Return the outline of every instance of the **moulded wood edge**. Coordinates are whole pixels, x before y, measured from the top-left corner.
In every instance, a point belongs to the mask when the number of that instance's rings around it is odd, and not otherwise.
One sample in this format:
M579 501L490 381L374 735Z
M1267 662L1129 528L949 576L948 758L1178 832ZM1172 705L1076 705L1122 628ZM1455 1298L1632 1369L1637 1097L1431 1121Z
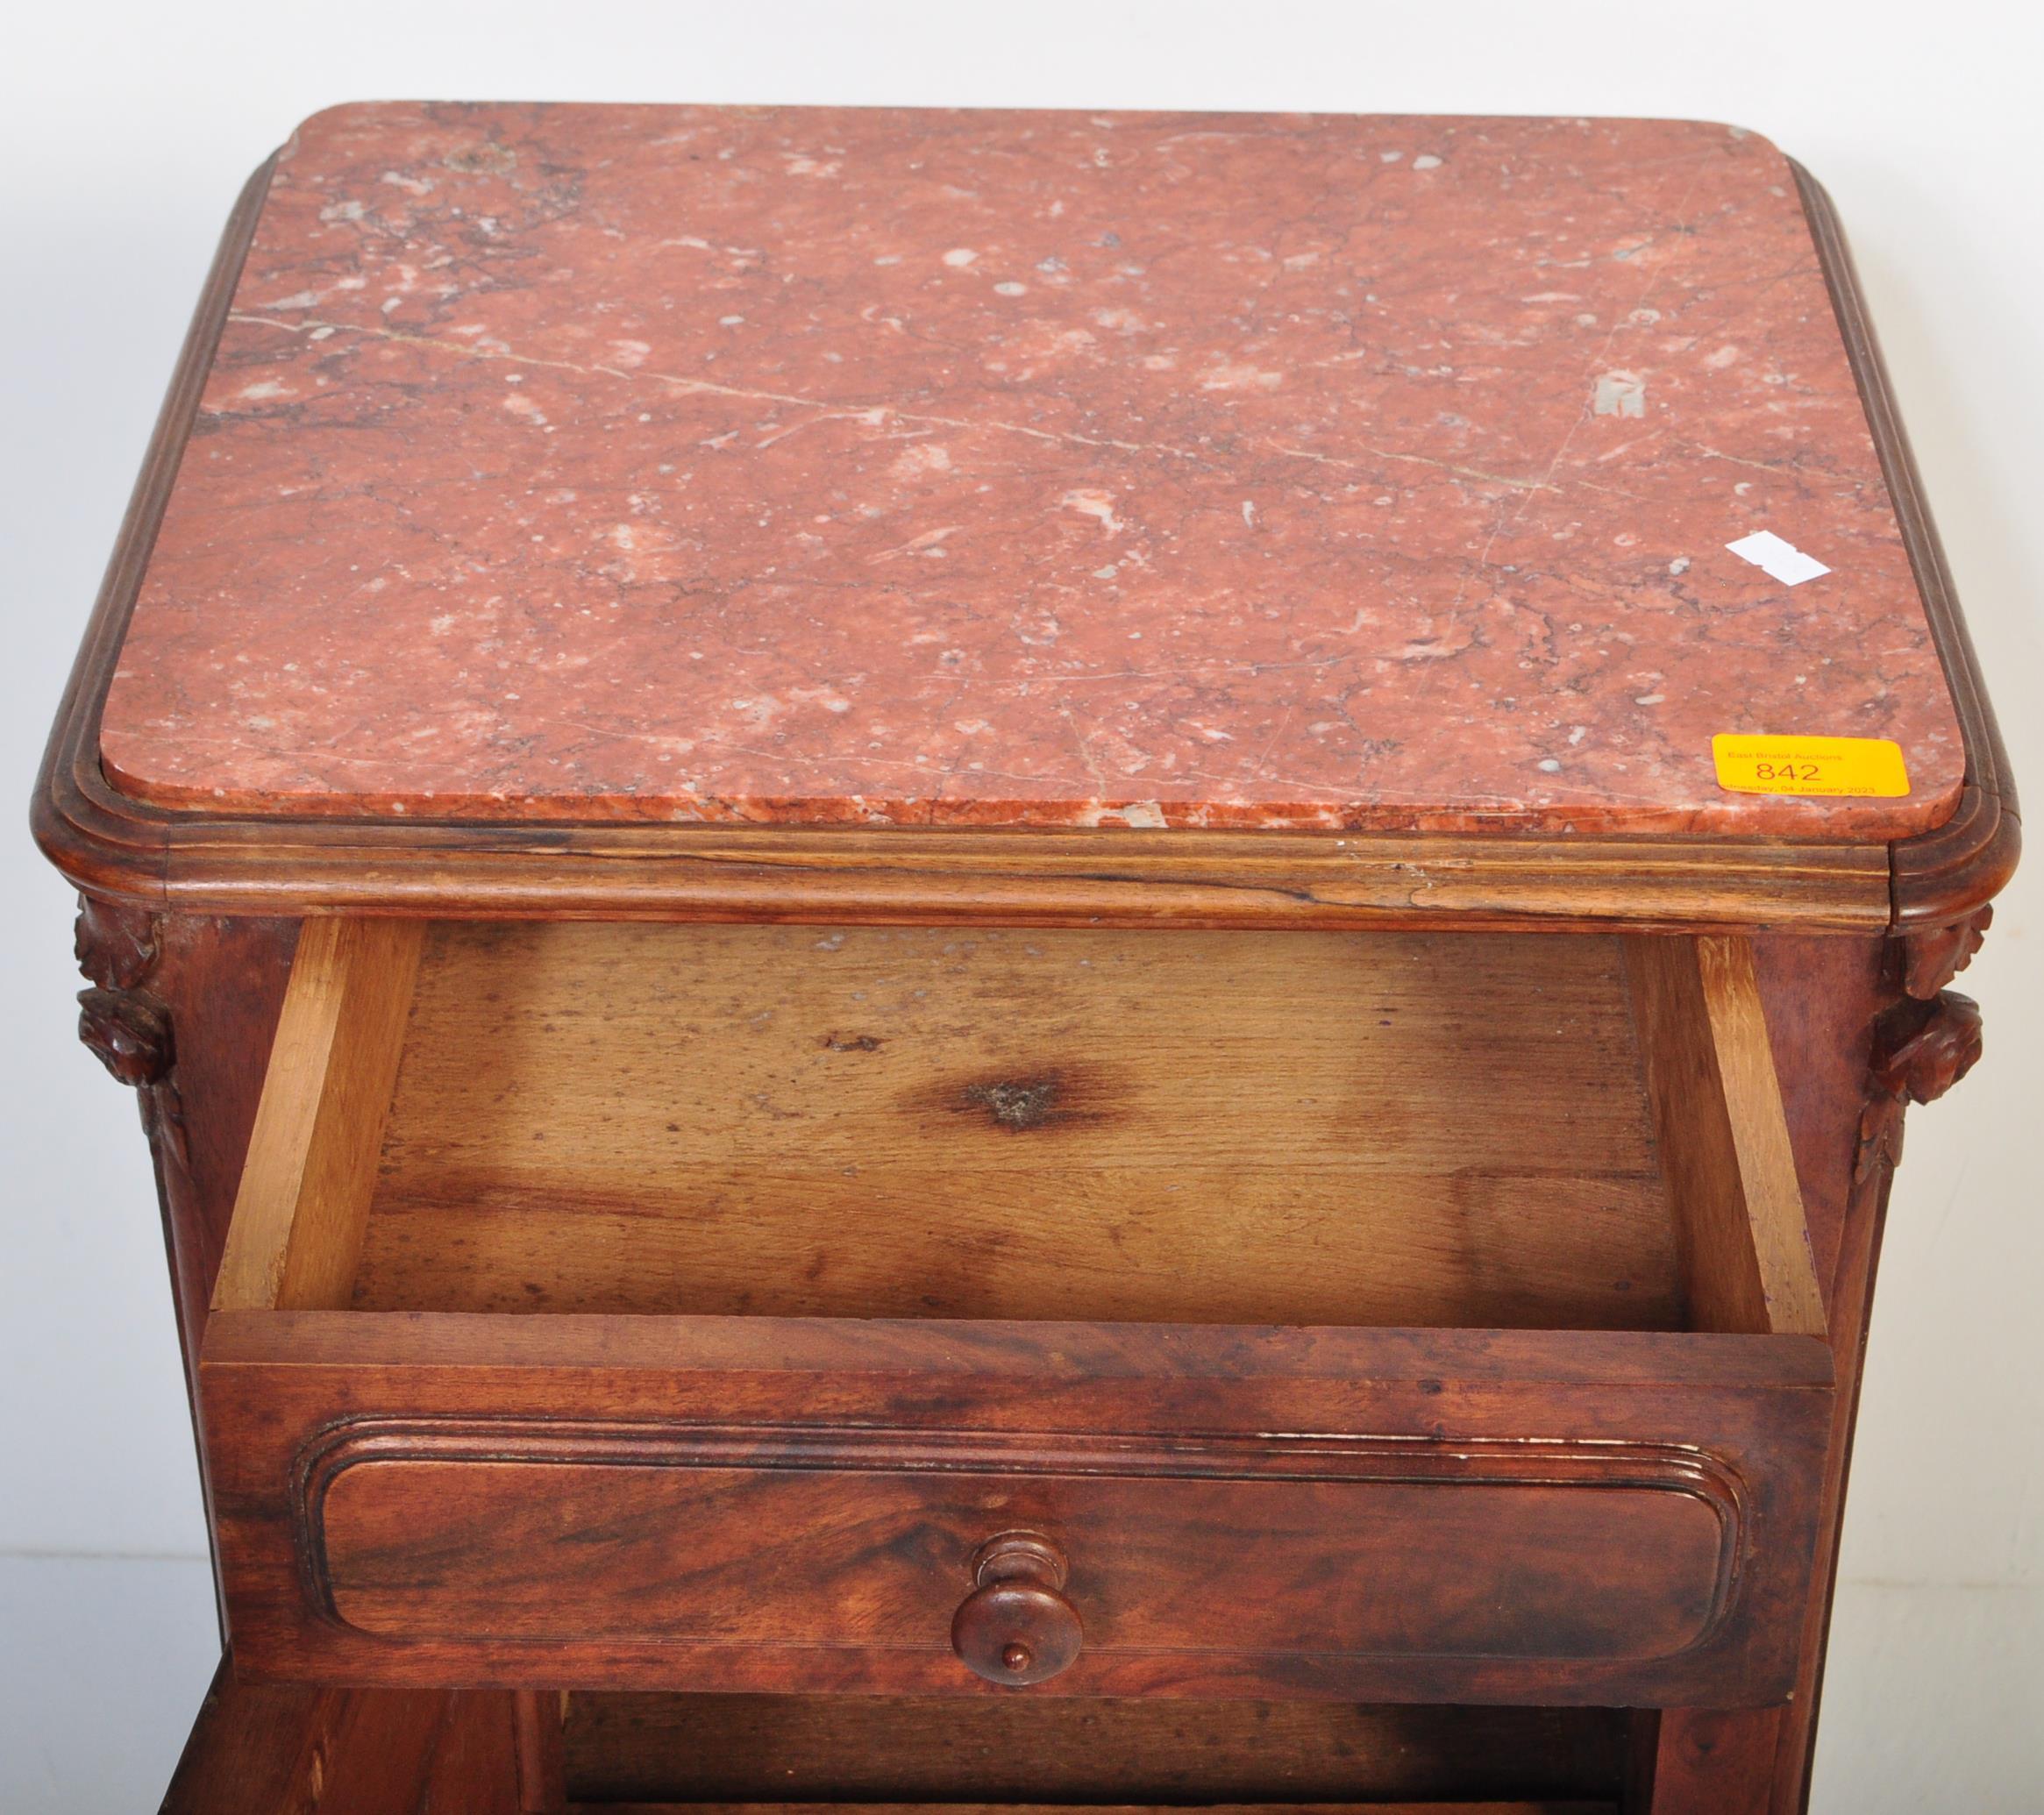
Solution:
M1825 188L1803 165L1790 159L1846 349L1960 726L1966 758L1966 786L1956 808L1942 825L1890 845L1893 921L1900 928L1934 926L1963 918L1992 899L2010 879L2020 851L2019 808L2005 749L1927 498L1837 209Z
M1114 1384L1138 1378L1315 1380L1348 1385L1435 1379L1447 1370L1466 1384L1605 1387L1629 1385L1831 1392L1835 1377L1829 1344L1816 1336L1695 1333L1362 1327L1274 1328L1217 1326L559 1313L517 1317L489 1313L220 1309L210 1320L203 1349L206 1365L294 1369L388 1367L563 1368L614 1374L815 1374L837 1379L901 1377Z

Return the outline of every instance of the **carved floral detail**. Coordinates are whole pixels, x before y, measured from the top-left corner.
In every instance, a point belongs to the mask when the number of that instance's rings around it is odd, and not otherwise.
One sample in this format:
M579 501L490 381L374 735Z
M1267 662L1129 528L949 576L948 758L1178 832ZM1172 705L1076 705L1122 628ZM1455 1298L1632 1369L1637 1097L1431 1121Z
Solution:
M174 1043L168 1008L145 988L160 959L160 919L147 911L82 896L74 945L79 967L93 986L80 993L79 1036L118 1081L138 1089L144 1127L161 1162L183 1169L189 1157L182 1102L174 1079Z
M118 1082L137 1087L157 1084L168 1075L173 1057L169 1019L160 1005L145 994L95 986L80 993L80 1037Z
M1984 905L1969 916L1948 925L1907 934L1898 939L1891 976L1901 993L1876 1021L1866 1099L1862 1107L1854 1178L1855 1198L1879 1189L1901 1158L1904 1115L1907 1105L1934 1102L1966 1075L1982 1054L1981 1009L1973 999L1945 987L1976 955L1992 920L1992 907Z
M153 970L159 957L159 919L149 911L82 896L75 933L75 952L79 968L92 984L114 992L138 989Z
M1919 1105L1938 1100L1971 1069L1983 1052L1982 1018L1978 1004L1968 996L1948 990L1941 992L1920 1014L1911 1016L1911 1030L1876 1057L1873 1076L1877 1089Z
M1901 1158L1904 1112L1908 1104L1934 1102L1965 1075L1979 1059L1983 1048L1982 1019L1977 1002L1957 992L1944 989L1926 1002L1907 998L1887 1012L1877 1024L1868 1098L1862 1113L1855 1185L1862 1185L1882 1168L1891 1170Z
M1902 942L1904 988L1911 998L1926 1001L1934 999L1970 961L1978 951L1992 920L1992 906L1983 906L1972 915L1946 926L1906 935Z

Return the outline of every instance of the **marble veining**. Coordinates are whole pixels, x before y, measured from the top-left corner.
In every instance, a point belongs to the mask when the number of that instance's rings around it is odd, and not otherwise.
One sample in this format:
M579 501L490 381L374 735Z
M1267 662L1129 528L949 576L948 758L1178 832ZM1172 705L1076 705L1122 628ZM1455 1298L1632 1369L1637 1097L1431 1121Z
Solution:
M153 803L221 813L898 824L1728 832L1882 839L1936 825L1955 806L1964 765L1957 727L1788 164L1766 140L1718 125L1676 122L422 104L352 105L308 121L279 163L105 704L102 757L114 785ZM1720 730L1894 737L1913 782L1906 799L1807 801L1720 790L1710 742ZM1830 570L1791 588L1727 547L1765 530Z

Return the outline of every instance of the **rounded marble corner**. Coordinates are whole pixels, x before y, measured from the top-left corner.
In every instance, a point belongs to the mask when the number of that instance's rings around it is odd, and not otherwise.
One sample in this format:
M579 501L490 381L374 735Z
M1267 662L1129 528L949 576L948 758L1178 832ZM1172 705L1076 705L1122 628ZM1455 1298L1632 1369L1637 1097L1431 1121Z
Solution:
M347 100L329 103L298 120L282 143L278 156L285 160L297 155L304 145L337 136L360 124L365 124L384 111L410 104L390 97Z
M184 815L206 814L211 804L205 792L183 784L173 778L158 780L142 767L132 767L123 760L123 748L118 734L110 735L102 723L96 747L96 767L99 779L106 789L124 801L147 811Z
M1796 161L1771 136L1740 123L1712 117L1685 117L1681 123L1702 132L1718 135L1744 146L1756 147L1792 166Z

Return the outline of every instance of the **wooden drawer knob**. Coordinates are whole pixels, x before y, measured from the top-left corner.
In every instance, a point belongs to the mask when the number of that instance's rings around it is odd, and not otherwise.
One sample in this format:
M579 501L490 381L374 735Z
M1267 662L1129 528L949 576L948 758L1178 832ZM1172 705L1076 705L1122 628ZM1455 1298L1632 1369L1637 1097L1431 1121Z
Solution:
M978 1675L998 1684L1023 1685L1041 1682L1063 1671L1080 1653L1083 1634L1078 1612L1060 1591L1067 1576L1065 1557L1049 1540L1030 1532L1001 1534L981 1546L972 1562L976 1587L958 1608L952 1625L952 1644L959 1658Z

